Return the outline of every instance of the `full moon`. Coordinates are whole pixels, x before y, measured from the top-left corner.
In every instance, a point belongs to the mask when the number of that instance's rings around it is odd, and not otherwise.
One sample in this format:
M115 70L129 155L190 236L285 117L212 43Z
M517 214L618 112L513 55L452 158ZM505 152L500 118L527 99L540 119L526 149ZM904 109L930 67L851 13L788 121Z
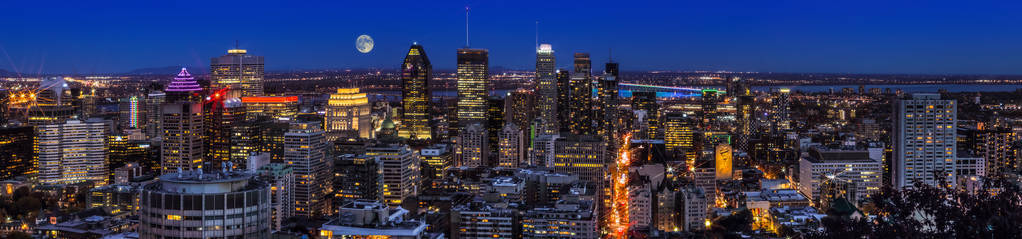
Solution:
M364 53L368 53L372 50L374 46L374 42L372 38L370 36L366 35L360 35L357 39L356 43L356 47L359 52Z

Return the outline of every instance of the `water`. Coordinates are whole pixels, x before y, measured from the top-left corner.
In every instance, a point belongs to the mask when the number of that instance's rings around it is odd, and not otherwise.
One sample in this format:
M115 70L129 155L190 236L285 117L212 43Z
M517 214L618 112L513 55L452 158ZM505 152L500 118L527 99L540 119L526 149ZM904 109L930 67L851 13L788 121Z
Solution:
M937 92L942 89L955 93L962 92L1011 92L1022 88L1022 85L985 84L923 84L903 85L891 84L889 85L864 85L867 91L873 88L879 88L884 89L889 88L893 91L900 89L907 93L916 93ZM851 88L857 92L859 85L797 85L793 86L755 86L751 88L756 91L769 91L773 89L788 88L795 91L819 93L824 92L829 92L832 88L835 92L839 92L844 88Z

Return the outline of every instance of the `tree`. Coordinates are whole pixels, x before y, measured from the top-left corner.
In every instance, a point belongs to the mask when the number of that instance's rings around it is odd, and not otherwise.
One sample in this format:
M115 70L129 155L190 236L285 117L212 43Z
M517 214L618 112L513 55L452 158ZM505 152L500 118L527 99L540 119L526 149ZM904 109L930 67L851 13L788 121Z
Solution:
M1017 183L1000 178L994 178L984 182L980 190L971 192L951 187L939 187L917 182L912 189L899 190L884 186L879 193L872 196L868 203L873 209L867 212L875 216L875 220L863 218L858 220L839 217L826 217L821 223L825 230L808 236L810 237L829 238L862 237L879 238L1016 238L1022 233L1022 206L1022 194ZM949 185L942 178L939 185Z

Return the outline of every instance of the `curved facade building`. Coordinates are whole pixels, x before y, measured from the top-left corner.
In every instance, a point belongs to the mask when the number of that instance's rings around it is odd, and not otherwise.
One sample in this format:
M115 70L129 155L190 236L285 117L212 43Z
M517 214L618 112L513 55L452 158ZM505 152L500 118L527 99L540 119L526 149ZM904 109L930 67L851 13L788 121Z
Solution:
M140 238L269 238L271 221L270 185L247 174L235 172L226 172L210 174L202 174L198 172L168 173L156 181L144 186L141 193L139 214L140 218L139 234Z

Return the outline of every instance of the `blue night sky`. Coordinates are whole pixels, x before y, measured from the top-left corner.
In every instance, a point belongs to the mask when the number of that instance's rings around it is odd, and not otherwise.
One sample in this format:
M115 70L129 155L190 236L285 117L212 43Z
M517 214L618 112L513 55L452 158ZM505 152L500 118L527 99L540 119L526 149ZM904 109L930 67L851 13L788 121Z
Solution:
M453 1L234 1L37 1L6 1L0 19L0 45L7 55L0 55L0 69L50 73L109 73L149 67L209 65L209 57L225 54L237 39L250 54L265 55L268 70L304 69L397 68L412 41L423 44L436 70L454 69L456 49L464 45L464 5L470 5L471 47L490 49L491 65L519 69L534 68L535 21L540 21L540 41L554 44L559 66L569 67L572 52L590 52L598 71L611 51L623 70L719 70L775 72L1022 74L1022 1L850 1L846 0L784 1L536 1L529 0ZM372 35L377 45L370 54L357 53L353 43L359 34Z

